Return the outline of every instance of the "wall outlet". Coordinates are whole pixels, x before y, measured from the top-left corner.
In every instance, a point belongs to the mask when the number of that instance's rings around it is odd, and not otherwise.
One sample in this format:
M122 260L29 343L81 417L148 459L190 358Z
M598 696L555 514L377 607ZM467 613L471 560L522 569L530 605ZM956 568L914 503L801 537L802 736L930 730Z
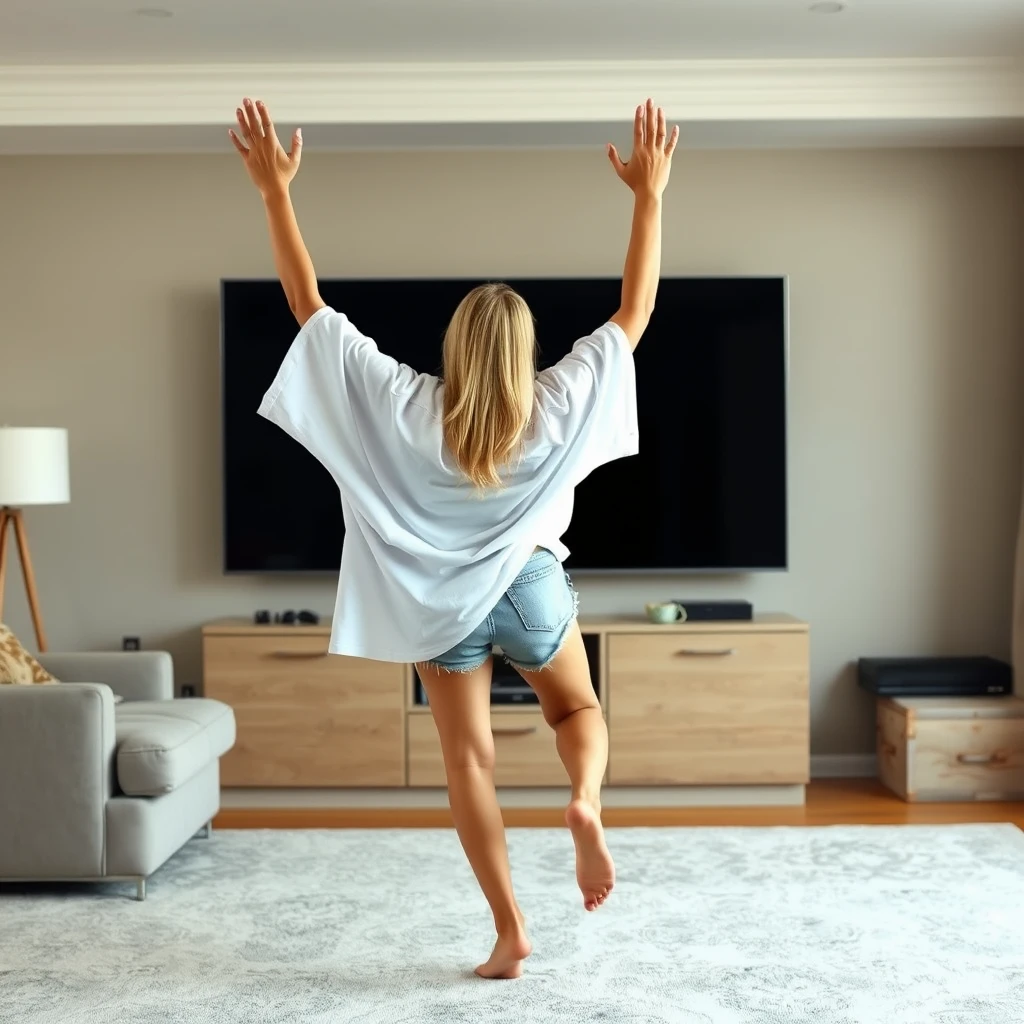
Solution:
M196 691L194 685L183 685L181 688L181 694L182 698L194 698L196 695Z
M124 636L122 642L123 651L139 651L141 647L140 637Z

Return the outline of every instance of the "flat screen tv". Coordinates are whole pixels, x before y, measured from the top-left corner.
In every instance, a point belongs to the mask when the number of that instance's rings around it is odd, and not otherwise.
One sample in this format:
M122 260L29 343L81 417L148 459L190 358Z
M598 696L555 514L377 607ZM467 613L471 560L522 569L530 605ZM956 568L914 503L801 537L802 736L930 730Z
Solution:
M573 523L563 539L572 552L566 567L575 570L744 572L787 567L787 463L786 456L787 302L785 278L667 278L662 280L651 324L636 351L640 454L600 467L576 489ZM255 413L297 331L279 282L271 280L222 281L223 466L224 566L227 573L296 573L337 571L345 535L337 488L328 471L281 430ZM418 371L439 372L444 330L460 299L478 280L325 280L320 283L323 300L343 312L385 352ZM620 279L507 279L528 302L536 318L540 369L558 360L577 340L602 324L618 308Z

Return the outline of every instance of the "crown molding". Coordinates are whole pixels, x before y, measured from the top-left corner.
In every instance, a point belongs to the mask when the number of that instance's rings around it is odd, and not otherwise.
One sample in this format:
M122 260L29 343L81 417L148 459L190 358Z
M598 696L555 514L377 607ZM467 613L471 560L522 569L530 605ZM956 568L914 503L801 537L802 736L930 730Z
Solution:
M607 123L621 121L640 97L654 95L673 119L682 122L865 121L1024 121L1024 61L976 59L874 60L567 62L420 64L264 64L133 66L9 66L0 68L0 127L198 126L227 124L241 96L254 94L266 99L281 122L334 125Z

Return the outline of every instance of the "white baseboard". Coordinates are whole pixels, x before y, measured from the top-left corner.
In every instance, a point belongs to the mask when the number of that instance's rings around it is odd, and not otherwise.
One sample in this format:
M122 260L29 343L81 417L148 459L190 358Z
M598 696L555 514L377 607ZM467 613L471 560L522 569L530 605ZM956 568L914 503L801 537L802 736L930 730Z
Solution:
M811 778L877 778L877 758L875 754L851 754L849 755L811 755Z
M393 809L448 808L447 790L431 788L355 789L287 789L223 788L221 792L221 807L225 809ZM605 787L601 793L604 807L785 807L800 806L804 804L805 788L801 785L765 785L761 786L709 786ZM511 808L531 808L564 807L570 795L568 788L517 788L501 787L498 791L500 806Z
M292 809L357 808L447 808L447 795L444 789L283 789L224 788L222 794L222 808ZM606 787L602 793L605 807L645 807L798 806L804 802L804 786L754 786L678 787ZM854 755L816 755L811 757L811 778L873 778L877 776L876 756L872 754ZM501 789L498 794L504 807L552 807L564 805L569 792L560 788Z

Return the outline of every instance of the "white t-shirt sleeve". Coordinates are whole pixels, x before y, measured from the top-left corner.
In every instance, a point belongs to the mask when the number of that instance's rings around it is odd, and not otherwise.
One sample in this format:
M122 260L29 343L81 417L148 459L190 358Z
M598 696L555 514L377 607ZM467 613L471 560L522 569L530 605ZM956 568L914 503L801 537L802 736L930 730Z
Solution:
M345 315L325 306L312 316L299 331L257 411L302 444L339 480L349 467L360 460L367 410L390 407L390 396L405 375L412 376L412 370L380 352L373 340L362 335Z
M555 446L568 449L566 456L572 460L574 483L579 482L594 469L616 459L636 454L639 450L636 386L633 354L626 336L618 325L609 322L591 335L577 341L572 350L556 364L538 375L535 412L545 439Z

